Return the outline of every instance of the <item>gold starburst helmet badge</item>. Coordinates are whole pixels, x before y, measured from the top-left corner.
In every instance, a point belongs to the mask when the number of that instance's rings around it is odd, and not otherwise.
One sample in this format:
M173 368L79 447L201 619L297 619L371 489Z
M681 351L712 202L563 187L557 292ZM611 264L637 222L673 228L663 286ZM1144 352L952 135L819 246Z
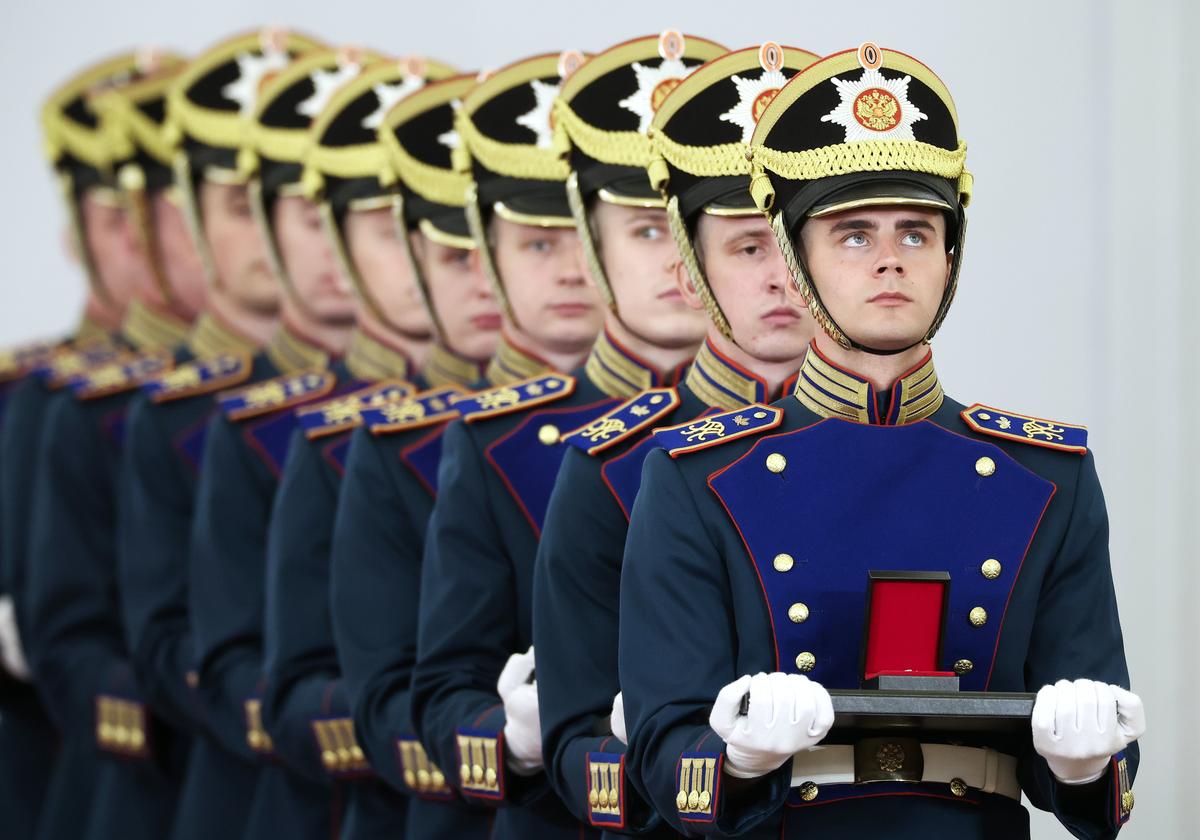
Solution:
M860 344L847 334L829 314L794 244L804 220L858 207L881 206L919 206L943 211L947 220L947 246L951 253L951 269L939 308L920 343L928 343L939 329L954 298L960 273L972 179L965 167L966 146L959 135L957 113L947 87L927 66L907 55L866 42L857 49L831 55L805 69L782 88L762 114L750 141L751 192L756 206L768 214L795 283L818 325L841 346L884 356L910 348L885 351Z
M564 228L575 226L565 189L569 168L556 141L554 102L562 84L586 59L580 52L570 50L557 54L545 54L518 61L492 73L480 74L478 83L467 92L457 110L454 129L459 143L452 156L455 171L469 177L465 206L468 228L479 252L481 264L508 319L515 320L488 242L488 224L493 215L521 225Z
M750 198L749 139L769 103L791 78L818 59L816 53L771 42L725 53L694 70L665 97L649 125L650 155L646 167L650 185L664 200L672 233L682 262L714 325L728 340L736 342L726 317L705 276L693 244L694 229L701 214L721 216L756 216L761 213Z
M455 70L446 64L416 55L402 59L377 62L335 92L311 127L301 183L306 196L317 204L326 230L343 271L364 303L381 323L398 335L424 340L427 334L415 335L390 319L363 279L348 250L343 230L347 212L397 208L404 203L384 138L392 134L384 125L393 109L441 81L455 77ZM399 238L408 265L431 313L427 291L419 266L410 249L407 227ZM446 99L441 131L450 131L452 120L450 100ZM449 168L449 148L444 149L445 169ZM458 188L460 208L465 187Z
M204 233L197 188L202 180L228 184L246 184L249 173L240 168L239 154L248 132L248 120L254 116L264 84L299 56L323 46L308 36L279 28L268 28L235 35L210 47L191 60L168 93L164 136L175 171L175 182L195 244L212 284L220 282Z
M571 208L591 274L610 310L619 317L619 308L603 266L588 216L588 207L595 201L638 207L662 207L666 204L660 193L651 186L644 172L652 154L648 131L656 113L682 81L698 66L727 52L725 48L709 40L666 29L662 34L627 41L592 57L567 78L554 105L556 145L565 152L571 171L566 184Z

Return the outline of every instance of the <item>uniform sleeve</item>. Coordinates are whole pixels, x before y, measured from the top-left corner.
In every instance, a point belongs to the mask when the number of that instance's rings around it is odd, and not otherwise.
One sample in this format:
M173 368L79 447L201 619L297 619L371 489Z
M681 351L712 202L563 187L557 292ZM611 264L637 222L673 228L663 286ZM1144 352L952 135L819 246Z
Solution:
M366 430L357 430L350 450L333 539L332 601L335 636L358 735L375 770L394 788L406 793L423 793L406 781L403 749L414 750L415 739L409 706L412 671L416 659L420 571L426 526L434 498L414 480L406 481L397 454L384 447ZM413 740L400 749L401 739Z
M209 728L225 748L251 761L262 755L248 744L247 701L262 699L262 631L266 536L275 483L266 466L250 451L239 427L222 415L216 415L210 422L197 492L189 561L189 600L199 673L198 693Z
M535 566L533 624L543 748L551 785L577 818L592 825L642 832L660 822L655 812L625 781L625 746L611 731L610 716L614 697L619 690L618 665L620 578L627 522L599 473L603 462L571 447L565 455L548 508Z
M266 615L264 630L266 687L263 705L263 722L274 743L276 751L288 768L320 784L330 784L334 767L326 768L313 726L315 721L349 717L349 708L341 683L332 636L329 589L329 558L337 498L336 478L323 458L319 443L310 442L298 430L289 451L271 515L267 552Z
M100 426L70 394L64 393L51 402L38 454L38 474L31 518L29 585L30 631L28 652L36 682L58 727L79 738L91 738L95 729L98 694L112 693L137 702L138 698L125 652L115 584L115 468Z
M29 530L37 473L36 466L44 411L49 400L48 392L39 382L31 378L20 385L16 393L10 397L3 430L0 434L0 454L4 467L0 474L0 537L4 560L2 565L3 579L0 588L13 598L18 626L22 639L28 640L31 634L28 625L28 568Z
M1085 678L1130 687L1108 549L1108 519L1104 499L1091 452L1081 458L1070 522L1061 547L1042 586L1026 664L1027 690L1033 692L1058 680ZM1053 812L1075 838L1112 838L1129 817L1129 808L1123 808L1123 795L1129 792L1139 759L1138 745L1133 743L1111 763L1108 771L1097 783L1077 789L1055 781L1046 763L1029 745L1018 764L1023 791L1035 807Z
M647 456L638 497L632 510L621 581L619 661L628 736L627 771L630 778L664 818L679 830L692 834L721 836L742 834L775 817L782 807L790 786L790 762L759 780L744 782L722 774L725 744L707 724L711 707L720 689L742 675L736 673L738 643L729 581L724 561L675 462L660 450Z
M412 684L412 714L418 735L438 767L456 769L465 796L482 803L524 803L547 792L544 774L526 778L508 770L505 763L503 731L506 717L495 685L504 664L520 645L512 562L506 553L487 487L483 457L463 421L454 421L447 429L439 472L439 494L430 521L422 570L418 656ZM465 782L462 775L464 764L468 772Z
M187 678L194 665L194 647L188 620L187 597L187 555L194 500L189 476L183 474L185 469L149 403L139 400L131 407L124 459L125 479L119 511L118 542L118 570L124 621L135 672L154 709L178 727L191 730L199 724L199 708Z

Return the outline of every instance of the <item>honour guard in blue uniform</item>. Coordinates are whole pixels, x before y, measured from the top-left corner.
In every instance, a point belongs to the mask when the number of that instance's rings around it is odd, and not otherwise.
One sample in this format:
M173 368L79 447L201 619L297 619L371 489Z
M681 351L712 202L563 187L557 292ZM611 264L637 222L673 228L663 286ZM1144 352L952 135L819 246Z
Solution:
M400 245L410 244L410 269L434 329L434 344L424 367L412 380L422 390L406 401L368 409L352 436L332 540L331 596L334 637L356 736L374 772L403 796L404 804L380 799L406 838L486 838L490 830L489 810L467 806L416 738L409 712L410 679L416 654L418 598L425 530L435 497L443 431L458 412L450 409L450 399L484 383L485 365L496 349L501 317L496 298L474 250L463 209L470 177L452 168L451 153L460 140L454 129L455 106L475 84L475 75L460 75L411 90L386 113L377 131L390 165L382 180L394 183L391 199ZM362 283L362 297L368 301L374 298L370 283Z
M145 384L129 408L124 464L126 478L119 506L118 567L122 609L135 675L156 715L192 736L192 747L170 835L175 840L193 840L238 834L245 821L256 767L219 748L196 701L194 645L188 619L187 552L199 470L208 422L217 409L216 393L253 382L252 355L276 330L279 290L271 272L264 244L250 212L245 176L238 175L236 157L242 105L253 105L222 93L264 57L264 45L280 38L291 54L314 46L302 36L254 32L223 41L190 62L168 98L168 138L163 154L181 160L174 198L188 212L194 244L208 278L205 308L186 343L190 359ZM248 91L256 96L257 82Z
M332 243L359 295L358 330L346 360L356 379L373 383L350 395L302 409L274 505L268 537L263 722L285 769L311 784L293 789L306 798L305 808L323 808L327 815L291 834L322 840L334 830L344 838L383 838L403 835L406 798L378 779L358 744L338 661L330 615L330 553L339 493L352 433L368 407L393 405L423 383L413 382L427 357L433 328L417 285L410 242L400 239L392 208L390 168L377 131L391 105L424 85L454 75L448 66L414 56L403 61L381 60L337 91L311 129L304 181L311 198L318 202Z
M341 359L352 338L355 313L353 296L320 225L319 209L302 193L302 164L310 125L339 85L358 75L369 57L356 50L313 49L289 62L289 44L279 35L265 38L260 53L228 51L244 69L222 91L230 99L258 94L248 108L250 123L234 161L239 178L248 179L250 209L257 220L275 280L283 289L280 305L281 326L252 364L251 383L218 395L220 410L208 424L197 488L189 551L188 599L197 671L197 693L204 717L222 747L243 761L258 764L244 828L247 837L294 833L291 825L309 825L312 814L275 804L295 782L279 763L262 722L262 641L267 533L271 507L297 421L293 408L360 387Z
M465 206L478 257L494 282L504 315L504 339L488 371L493 386L452 402L461 415L444 432L437 482L437 498L427 531L422 576L417 660L412 679L411 714L419 740L435 765L443 769L472 803L499 807L493 829L494 837L577 836L580 826L550 791L543 767L533 671L531 604L533 564L546 504L564 450L560 433L583 425L628 396L675 374L656 370L606 336L595 337L602 320L601 300L589 280L564 187L569 168L555 148L552 107L563 78L581 62L578 52L527 58L493 73L465 96L455 124L462 143L456 152L458 168L473 175ZM590 357L587 370L566 374Z
M751 196L770 217L794 281L790 294L808 305L820 329L801 369L793 397L657 431L631 518L621 583L620 674L629 739L627 771L674 828L707 836L814 836L887 832L892 837L1028 837L1020 795L1054 813L1075 837L1113 838L1132 810L1137 737L1145 730L1141 701L1130 693L1108 555L1104 499L1082 427L984 406L964 406L944 394L928 346L955 295L971 184L953 103L943 82L909 55L866 45L827 57L796 75L766 106L751 137ZM1038 692L1030 723L1017 730L883 732L836 726L830 692L898 671L958 679L962 692Z
M74 252L88 279L89 291L82 319L71 338L14 351L5 355L0 460L4 465L0 499L0 635L5 677L0 677L0 813L9 831L16 837L33 837L43 811L44 836L79 836L87 809L60 810L94 773L95 748L85 738L61 742L31 681L23 643L29 640L28 575L29 520L37 462L36 451L49 401L70 377L115 358L120 346L115 336L129 302L130 286L124 279L131 251L123 246L120 202L113 186L111 152L88 94L114 85L138 72L139 57L132 52L86 68L52 93L41 112L45 144L62 191Z
M90 99L107 141L131 257L123 279L132 293L120 332L127 351L110 363L92 368L72 379L50 403L42 426L30 528L28 591L30 659L37 684L66 740L85 744L100 757L85 784L91 800L81 837L160 837L169 823L188 742L153 717L134 678L119 613L116 573L116 515L128 405L142 379L171 368L204 292L198 259L186 239L182 215L167 195L173 172L159 154L166 91L183 63L176 57L151 52L124 85L91 93ZM78 788L58 807L77 809Z
M572 142L572 184L580 184L576 207L592 206L589 215L599 233L592 273L610 289L609 329L656 336L669 347L682 330L652 332L654 309L635 298L636 265L627 260L633 249L604 224L614 215L612 182L625 179L649 189L645 168L655 163L657 207L645 198L636 213L661 231L675 231L681 244L665 243L673 257L645 255L650 265L668 265L670 287L683 290L696 315L708 310L708 337L680 385L647 390L565 437L568 447L548 509L535 572L534 637L539 667L538 688L544 748L551 781L570 809L591 825L613 831L647 833L663 825L656 812L625 779L623 729L617 665L620 572L630 509L637 492L642 461L653 445L650 430L656 426L695 422L705 413L730 410L776 396L792 381L814 329L806 310L786 298L787 269L768 223L749 199L749 169L712 173L699 161L715 147L747 143L762 105L792 75L818 58L811 53L774 44L722 54L677 83L646 123L656 142L641 141L641 168L633 171L625 151L636 139L622 113L638 76L681 36L668 30L663 36L624 43L588 61L567 81L557 107ZM684 56L710 57L710 44L688 36ZM563 626L587 627L587 633L563 633ZM580 222L581 238L590 243L590 227Z

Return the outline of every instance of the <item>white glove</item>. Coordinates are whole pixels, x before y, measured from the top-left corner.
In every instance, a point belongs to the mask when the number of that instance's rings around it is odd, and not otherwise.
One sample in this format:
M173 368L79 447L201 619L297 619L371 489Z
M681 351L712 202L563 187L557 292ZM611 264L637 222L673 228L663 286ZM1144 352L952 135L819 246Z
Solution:
M628 745L628 741L623 704L623 695L619 691L614 698L610 720L610 727L612 732L623 744Z
M534 672L534 650L532 645L527 652L510 656L498 679L497 689L503 703L506 719L504 731L507 761L510 767L519 774L528 775L535 773L543 767L541 732L540 726L536 682L530 680Z
M16 622L15 609L11 596L0 596L0 661L11 676L26 683L30 676L28 665L25 658Z
M1086 679L1073 681L1061 680L1052 686L1046 685L1038 692L1031 719L1034 748L1045 759L1058 782L1070 785L1088 784L1101 777L1113 756L1145 733L1145 717L1142 701L1138 696L1120 687Z
M824 738L833 724L834 716L830 695L824 687L802 675L776 672L744 676L720 690L710 714L709 725L726 743L725 773L738 778L754 778L762 776L780 767L797 752L813 747ZM749 691L749 709L744 716L740 714L741 699Z

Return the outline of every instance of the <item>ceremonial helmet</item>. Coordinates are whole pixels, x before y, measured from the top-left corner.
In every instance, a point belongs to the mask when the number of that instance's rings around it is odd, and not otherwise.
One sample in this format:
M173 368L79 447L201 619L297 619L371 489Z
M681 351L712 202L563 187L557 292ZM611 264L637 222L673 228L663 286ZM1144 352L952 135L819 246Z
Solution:
M574 223L564 186L570 169L554 143L553 104L563 82L586 58L575 50L556 54L545 54L518 61L483 77L463 98L454 126L461 140L453 155L455 170L471 175L465 204L469 229L479 251L481 263L494 288L499 303L510 319L514 317L503 282L496 268L487 235L487 224L493 213L514 223L544 227L573 228Z
M396 103L403 102L433 83L453 76L455 72L450 66L417 55L402 59L380 61L340 88L333 96L311 128L303 181L306 194L317 204L343 270L364 303L381 323L402 336L407 332L391 321L364 282L346 248L343 225L347 211L394 207L404 202L397 194L396 175L390 163L384 138L391 135L384 124ZM432 312L419 267L412 254L406 228L401 228L399 237L409 264L428 308ZM449 131L452 115L447 101L443 131ZM445 149L445 167L449 168L449 149Z
M158 50L147 49L117 56L88 67L53 91L42 106L41 115L45 152L57 176L69 222L70 230L93 293L98 301L108 309L116 306L111 291L104 285L84 235L81 200L86 191L118 207L123 202L115 187L114 156L127 149L123 143L115 150L113 124L101 120L95 105L104 93L133 83L157 78L179 64L179 58Z
M565 153L571 170L566 183L570 205L592 276L610 310L619 317L617 301L607 278L587 216L589 202L598 200L620 205L644 207L665 207L661 193L652 188L644 172L652 157L648 131L655 114L670 93L695 67L726 52L725 48L708 40L667 30L660 34L623 42L588 59L566 79L554 105L556 144Z
M758 47L732 51L712 60L689 75L666 97L649 127L652 153L647 169L651 185L664 196L671 230L683 263L714 325L729 341L734 341L729 323L711 289L695 251L692 236L701 213L719 216L747 216L760 214L750 199L749 140L765 107L791 77L817 59L816 53L768 42Z
M842 347L887 356L910 348L886 351L859 344L837 324L824 305L793 242L804 220L858 207L908 205L942 210L947 220L947 247L951 252L951 267L940 305L920 344L931 340L943 321L954 297L960 272L972 178L965 167L966 147L959 134L957 113L947 87L926 65L905 54L865 43L858 48L831 55L805 69L783 88L763 113L751 141L752 193L756 205L768 214L794 280L818 325Z
M303 181L304 162L310 143L310 130L334 95L341 87L360 76L371 63L382 60L382 56L356 47L345 47L338 49L321 49L305 54L265 82L238 155L238 169L249 177L250 204L267 247L268 258L287 295L301 311L307 311L308 304L296 290L283 261L271 213L277 199L285 196L307 196L308 191Z

